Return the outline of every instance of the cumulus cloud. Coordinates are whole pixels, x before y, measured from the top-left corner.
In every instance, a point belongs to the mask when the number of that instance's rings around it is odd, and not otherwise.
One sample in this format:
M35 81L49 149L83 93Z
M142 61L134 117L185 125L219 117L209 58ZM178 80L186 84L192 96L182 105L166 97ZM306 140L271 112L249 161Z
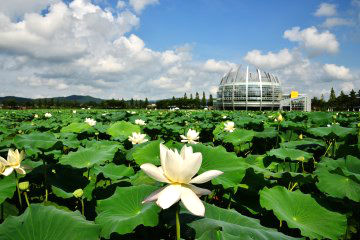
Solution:
M209 59L204 63L203 68L205 71L212 72L222 73L227 72L232 69L236 68L236 65L233 63L226 61L217 61L213 59Z
M283 67L292 63L294 59L293 54L289 52L289 50L285 48L276 53L269 52L265 54L262 54L262 52L258 50L253 50L247 53L245 57L244 56L244 60L258 67L268 69L274 69Z
M151 5L158 4L159 2L159 0L130 0L129 2L130 6L132 6L136 13L140 14L141 12L146 6Z
M9 18L14 19L21 17L26 13L40 13L40 11L44 9L52 3L59 1L57 0L35 0L37 1L29 0L13 0L9 1L0 1L0 6L1 12L9 17Z
M130 10L125 7L116 11L101 8L89 0L75 0L67 4L59 0L48 5L47 11L41 15L37 10L28 11L18 19L14 19L0 10L0 74L3 76L1 94L29 97L41 96L45 97L76 94L91 94L97 97L108 98L129 98L137 96L144 98L157 99L166 98L172 95L182 96L184 92L209 91L213 86L218 84L223 73L236 64L225 61L218 61L211 59L207 61L193 61L192 56L192 49L190 45L185 45L163 51L155 51L147 47L145 42L132 32L140 23L140 19ZM154 2L148 1L141 1L143 5L132 0L133 7L139 10Z
M348 26L353 25L352 21L347 19L335 17L331 17L333 18L327 18L323 24L322 25L323 27L330 28L340 26Z
M333 16L337 14L336 7L336 5L334 4L325 3L321 3L319 6L319 7L314 14L316 16L324 16L328 17L329 16Z
M328 77L339 80L351 80L353 77L350 72L350 69L343 66L339 66L334 64L325 64L323 67L324 70Z
M339 52L339 44L337 40L335 35L328 31L319 32L316 27L313 26L302 30L301 31L300 27L294 27L284 32L283 37L291 41L300 43L302 46L312 54L331 53L333 54Z
M117 3L116 7L120 9L124 8L126 5L127 4L123 1L119 0Z

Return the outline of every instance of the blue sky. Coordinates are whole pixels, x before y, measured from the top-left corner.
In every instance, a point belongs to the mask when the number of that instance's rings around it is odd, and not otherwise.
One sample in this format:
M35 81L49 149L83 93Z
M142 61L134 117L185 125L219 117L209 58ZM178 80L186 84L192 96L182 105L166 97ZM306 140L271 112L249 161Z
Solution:
M65 96L72 94L83 94L106 98L143 98L158 99L204 91L208 94L215 94L222 75L240 64L254 66L277 75L282 83L284 93L294 89L312 96L327 95L331 87L348 92L353 88L358 90L360 85L360 63L358 54L360 50L360 0L299 1L269 0L34 0L0 1L0 19L4 24L0 26L0 80L3 86L0 90L0 96L9 95L19 95L29 97Z

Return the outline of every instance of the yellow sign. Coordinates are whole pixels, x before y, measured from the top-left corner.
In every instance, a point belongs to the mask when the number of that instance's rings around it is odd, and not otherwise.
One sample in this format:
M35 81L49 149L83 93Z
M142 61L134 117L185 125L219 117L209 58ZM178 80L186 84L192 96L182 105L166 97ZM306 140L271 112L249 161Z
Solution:
M297 98L299 95L298 91L291 91L291 96L289 97L293 98Z

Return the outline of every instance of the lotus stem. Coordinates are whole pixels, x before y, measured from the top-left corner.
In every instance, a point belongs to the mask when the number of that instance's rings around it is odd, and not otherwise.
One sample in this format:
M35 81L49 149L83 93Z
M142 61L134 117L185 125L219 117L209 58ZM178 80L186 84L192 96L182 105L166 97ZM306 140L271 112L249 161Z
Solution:
M329 150L331 146L333 143L334 142L330 142L330 143L326 151L322 156L325 156Z
M28 192L24 191L24 194L27 205L29 208L30 204L28 198L27 193Z
M176 210L176 239L179 240L180 240L180 225L179 214L179 210L180 208L178 204L177 203Z
M81 204L82 214L84 217L84 202L82 198L81 199Z
M333 142L332 153L332 157L335 158L336 146L336 141L334 138Z
M21 195L19 187L19 182L16 171L15 170L16 185L18 196L19 203L21 208L22 208L22 202Z
M45 195L45 204L48 200L48 196L47 181L47 168L46 163L44 157L43 159L44 175L44 179Z
M0 221L3 221L4 217L4 207L2 202L1 204L1 214L0 218L1 216Z

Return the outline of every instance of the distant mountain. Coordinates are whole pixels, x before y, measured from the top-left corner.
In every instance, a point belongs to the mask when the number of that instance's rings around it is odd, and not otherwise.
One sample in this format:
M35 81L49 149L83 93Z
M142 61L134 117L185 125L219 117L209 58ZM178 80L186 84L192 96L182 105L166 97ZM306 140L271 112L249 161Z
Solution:
M42 100L44 99L49 100L53 99L55 101L65 102L66 101L75 101L79 103L83 103L94 102L99 103L105 100L103 100L103 99L91 97L91 96L71 95L72 96L63 97L45 98L41 98L35 99L18 97L12 96L0 97L0 103L8 101L14 101L18 103L22 103L29 102L36 100Z
M58 100L61 102L62 101L75 101L79 103L83 103L94 102L99 103L103 101L104 101L104 99L96 98L90 96L74 95L70 95L72 96L62 97L57 97L53 98L55 101Z

